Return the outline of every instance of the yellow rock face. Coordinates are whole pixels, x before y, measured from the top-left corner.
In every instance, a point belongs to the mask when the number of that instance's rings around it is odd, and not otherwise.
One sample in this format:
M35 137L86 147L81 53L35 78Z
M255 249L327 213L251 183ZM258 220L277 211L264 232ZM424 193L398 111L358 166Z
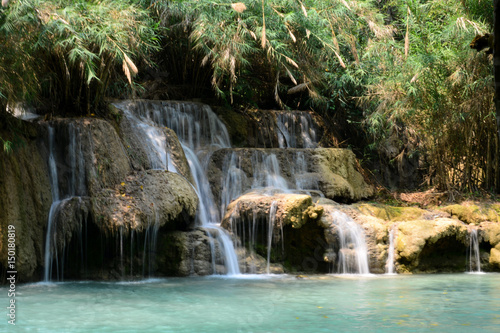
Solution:
M495 266L497 267L495 268L500 268L500 250L496 248L492 248L490 253L490 257L489 261L490 265Z
M480 228L482 231L483 238L485 242L488 242L494 247L500 244L500 225L497 223L488 222L484 222L480 224Z
M456 218L467 224L478 224L485 221L500 222L500 217L499 212L500 204L495 204L488 206L480 206L473 204L456 204L454 205L447 206L441 209L450 214L454 218Z
M440 218L433 220L420 220L398 223L398 232L396 242L396 251L402 259L408 263L406 268L410 270L414 268L418 267L422 251L426 245L432 246L444 237L451 237L465 244L468 233L466 226L456 220L444 218Z
M415 207L397 207L378 204L362 204L357 207L364 214L373 216L383 220L395 222L400 221L405 221L416 220L421 219L426 211L422 209Z

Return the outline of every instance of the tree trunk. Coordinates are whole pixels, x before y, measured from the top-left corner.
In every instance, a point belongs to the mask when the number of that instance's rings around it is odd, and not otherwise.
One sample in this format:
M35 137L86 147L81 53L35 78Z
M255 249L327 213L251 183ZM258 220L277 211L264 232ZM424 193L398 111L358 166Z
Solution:
M496 122L497 120L497 142L500 143L500 0L494 0L494 51L493 55L494 63L495 94ZM496 186L497 192L500 192L500 171L497 167L496 174ZM500 153L498 150L496 154L497 162L499 159ZM497 163L498 166L500 163Z

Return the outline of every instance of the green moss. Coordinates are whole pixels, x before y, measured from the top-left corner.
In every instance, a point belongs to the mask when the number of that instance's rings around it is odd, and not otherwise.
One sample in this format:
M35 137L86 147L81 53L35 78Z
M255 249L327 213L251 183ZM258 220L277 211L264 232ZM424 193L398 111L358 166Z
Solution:
M248 136L248 126L249 128L248 120L245 116L231 109L220 107L222 108L216 108L215 111L227 127L228 133L234 146L239 146L243 145L246 141Z
M379 204L362 204L357 207L364 214L373 216L383 220L395 222L402 221L407 221L420 219L425 212L425 211L419 208L415 207L400 207L390 206Z
M485 221L500 222L499 215L500 215L498 209L500 209L500 204L487 205L483 206L473 205L464 205L457 204L443 207L441 210L450 214L454 218L458 219L463 222L469 224L478 224Z

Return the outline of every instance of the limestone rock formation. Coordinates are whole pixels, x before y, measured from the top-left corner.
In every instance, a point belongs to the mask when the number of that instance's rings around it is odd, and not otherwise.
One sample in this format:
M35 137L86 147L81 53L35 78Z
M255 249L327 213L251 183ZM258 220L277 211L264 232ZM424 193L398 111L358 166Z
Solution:
M140 131L137 124L132 124L129 118L125 116L123 111L112 105L110 107L118 119L118 132L123 143L123 146L129 159L133 169L139 171L150 169L152 168L151 162L148 156L147 148L142 141L139 135ZM194 183L188 163L185 155L176 133L171 129L165 127L160 130L165 134L166 140L166 148L170 153L169 157L172 159L172 163L180 174L186 178L189 182Z
M126 239L136 252L141 251L140 238L147 238L149 227L156 223L163 233L191 228L194 222L198 203L197 195L188 180L192 179L187 162L176 136L170 129L164 129L169 146L176 151L171 154L179 172L186 176L160 170L147 170L150 166L141 162L140 151L134 156L128 148L133 141L124 121L121 127L113 122L97 118L53 119L48 122L30 123L12 118L25 135L20 140L23 145L16 146L12 155L1 151L0 170L0 207L0 231L1 271L5 273L6 261L6 231L9 224L15 225L17 238L16 265L21 281L39 280L42 276L49 211L52 203L51 182L48 161L51 154L53 161L52 169L57 169L57 198L62 201L54 206L50 252L55 260L76 261L65 266L69 277L80 277L82 266L78 265L83 257L73 255L96 239L104 240L112 249L103 249L103 243L88 248L90 261L87 277L98 278L123 275L123 269L117 264L125 258L111 264L117 254L123 256L123 250L116 252L114 244L119 244ZM6 132L1 136L9 139L10 133ZM110 263L99 263L104 258ZM107 253L104 257L97 250ZM106 275L102 269L112 272ZM115 238L120 231L120 239ZM122 136L117 135L117 128Z
M272 204L276 205L274 217L276 221L274 228L278 229L290 224L294 228L301 228L306 222L318 220L323 212L323 207L313 205L311 196L300 194L277 193L272 196L267 195L258 191L254 191L241 196L230 204L227 209L227 212L220 226L230 230L236 227L232 224L253 219L265 219L269 217Z
M484 245L488 245L490 249L489 253L486 251L483 252L487 260L489 265L488 269L496 271L500 270L500 224L492 222L482 222L479 226L479 233L480 239Z
M158 271L170 276L201 276L215 274L226 274L226 270L223 259L221 246L217 241L217 237L210 239L208 236L208 230L201 228L197 228L192 231L175 231L167 234L162 238L160 254L158 261L159 266ZM266 273L267 267L267 263L266 259L255 253L248 253L244 248L240 247L236 249L239 260L239 266L241 273L262 274ZM284 272L283 267L279 264L271 263L269 271L273 274L280 274ZM209 242L213 242L213 253ZM209 232L217 232L214 228Z
M124 177L123 181L112 188L106 188L92 194L92 208L96 224L104 231L116 232L120 228L143 231L148 225L158 223L160 228L166 225L168 229L188 229L194 221L198 202L197 196L191 185L181 175L161 170L149 170L147 171L134 173Z
M449 214L453 217L465 223L478 225L479 223L487 221L494 222L500 222L500 203L489 205L478 205L470 203L465 203L463 204L456 204L443 207L441 210Z
M467 247L467 241L468 231L464 224L452 219L440 218L433 220L419 220L403 222L399 223L397 229L398 234L396 242L396 251L400 267L397 271L404 272L437 272L466 271L465 262L465 255Z
M361 175L356 169L355 157L351 150L343 149L328 148L310 149L243 149L220 149L212 155L208 173L210 184L217 202L221 201L222 188L230 170L233 174L238 171L241 182L240 195L263 182L261 178L263 173L268 171L270 160L275 158L276 164L271 167L279 167L279 170L274 170L273 177L282 177L285 186L291 189L301 187L321 192L328 198L340 201L355 201L372 196L373 188L366 183ZM304 161L303 169L297 170L296 163L290 162L300 160ZM231 164L231 160L236 160L235 165Z
M332 143L336 141L328 132L322 118L313 112L303 111L290 111L262 110L254 109L239 113L237 111L221 107L214 110L226 125L234 147L242 147L269 148L277 148L281 145L285 147L303 148L306 147L301 131L304 130L315 135L315 140L320 146L329 147ZM293 143L292 143L283 138L284 130L293 133Z
M43 135L43 129L28 123L21 122L15 119L8 120L16 123L23 136L18 137L18 143L10 154L0 150L0 274L7 266L7 235L8 225L15 226L16 242L16 261L15 265L20 281L28 281L36 278L40 271L43 260L44 229L46 225L51 203L50 181L48 175L46 160L43 150L36 142L36 138ZM8 140L10 134L3 131L2 127L4 119L0 123L0 137Z
M323 229L318 222L323 213L323 207L312 202L311 196L302 194L276 193L270 195L264 191L254 191L241 196L230 204L223 220L221 226L233 232L241 241L241 247L245 249L240 254L243 264L243 271L261 273L267 263L260 257L269 257L271 264L268 271L276 273L284 270L274 263L286 263L288 271L312 271L327 272L327 264L322 260L321 256L325 242L323 234Z
M329 149L323 148L315 150L313 157L314 169L318 173L319 181L319 189L324 193L326 197L335 200L357 201L361 199L369 197L373 194L373 188L366 184L362 176L356 169L356 158L352 151L344 149Z
M163 246L161 253L169 255L160 255L159 261L159 270L164 272L168 275L178 276L201 275L207 275L215 273L212 267L212 255L210 247L210 240L206 233L203 229L197 229L193 231L177 231L166 234L162 242ZM215 263L217 258L213 258Z

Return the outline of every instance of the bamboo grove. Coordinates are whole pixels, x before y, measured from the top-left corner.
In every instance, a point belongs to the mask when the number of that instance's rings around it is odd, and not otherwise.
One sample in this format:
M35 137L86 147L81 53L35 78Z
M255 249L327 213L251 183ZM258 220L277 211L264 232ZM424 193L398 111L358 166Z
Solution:
M149 97L154 94L163 98L217 97L219 102L240 109L251 107L291 109L313 109L330 121L352 129L349 133L362 138L356 141L345 136L346 144L364 146L355 148L371 158L390 158L392 163L409 156L418 156L425 178L425 185L448 191L498 191L500 187L499 147L494 102L493 58L489 52L472 50L469 45L476 35L493 32L493 3L485 0L250 0L237 2L198 0L173 1L119 0L84 1L3 0L0 10L0 112L6 113L17 103L30 104L41 112L69 116L95 114L106 117L106 99L111 98ZM399 147L399 155L389 157L383 153L395 145ZM4 137L1 142L7 150L11 143Z

